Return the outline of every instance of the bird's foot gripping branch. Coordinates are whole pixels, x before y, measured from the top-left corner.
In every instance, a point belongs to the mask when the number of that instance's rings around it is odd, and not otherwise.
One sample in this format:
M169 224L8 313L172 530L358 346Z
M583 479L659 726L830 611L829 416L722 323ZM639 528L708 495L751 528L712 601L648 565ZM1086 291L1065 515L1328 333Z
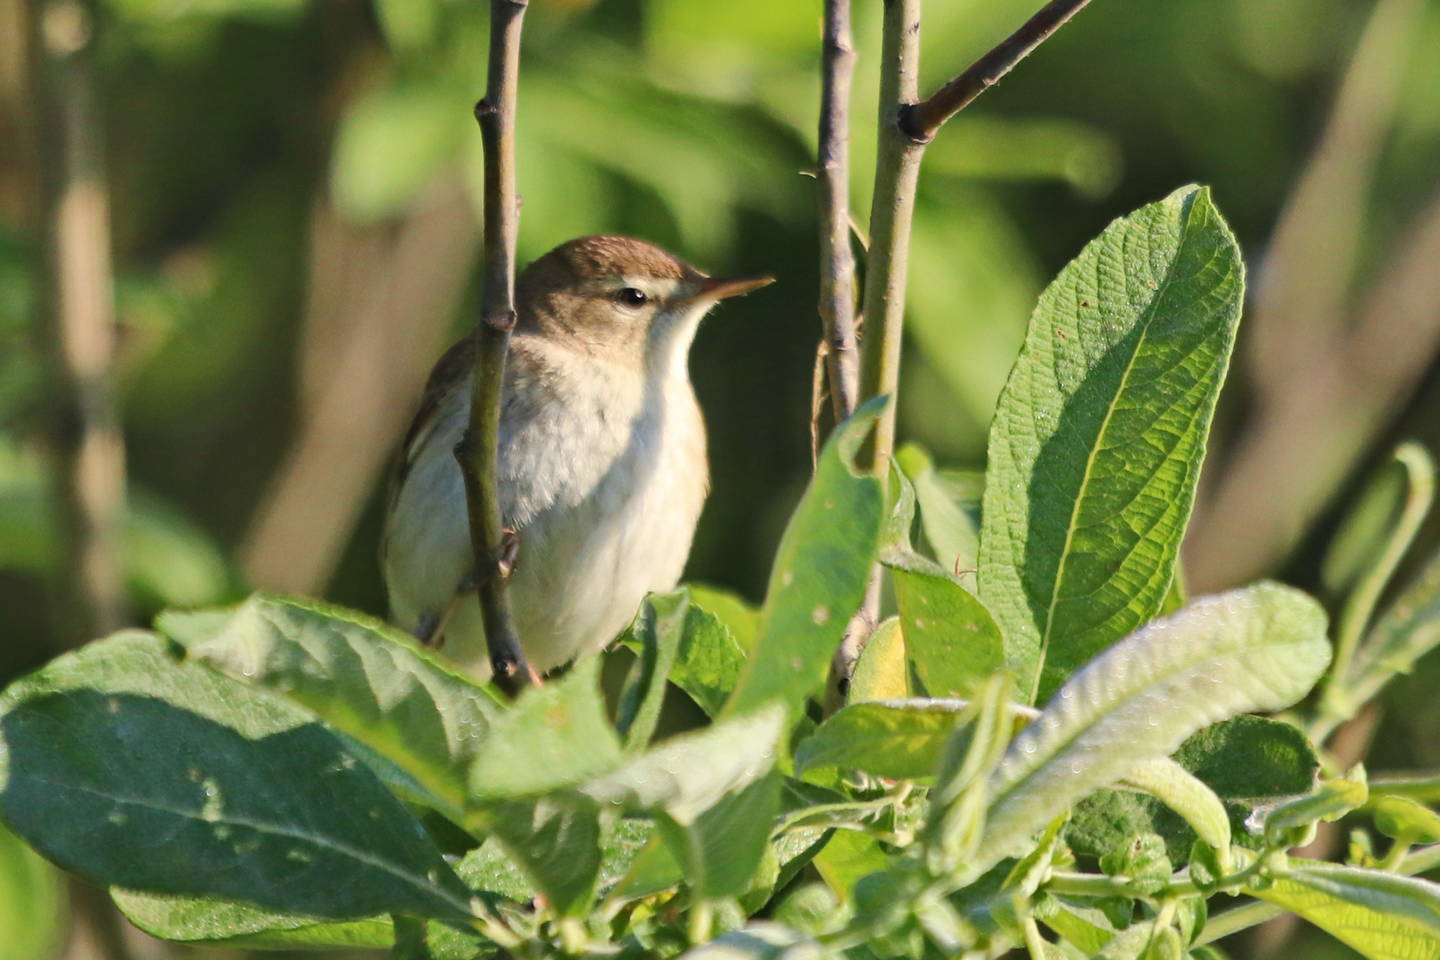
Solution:
M1328 732L1436 642L1440 589L1429 574L1377 619L1372 583L1346 618L1355 637L1314 719L1255 715L1294 707L1328 674L1327 618L1312 598L1269 582L1186 602L1176 560L1242 300L1241 257L1206 190L1188 187L1111 225L1044 294L994 421L977 556L951 556L972 517L913 450L886 490L855 462L884 401L864 405L834 432L781 542L762 609L702 588L649 597L623 639L635 661L614 704L601 695L596 657L511 702L452 670L407 637L361 615L303 600L258 595L234 610L163 615L154 627L95 641L10 686L0 703L0 819L52 861L105 888L136 925L166 940L250 948L382 946L405 958L554 957L984 957L1019 948L1038 958L1214 956L1207 944L1284 911L1296 912L1371 958L1405 957L1413 944L1440 942L1440 886L1412 876L1440 865L1436 778L1378 779L1334 767L1306 734ZM898 609L864 649L843 707L816 724L827 665L878 559L888 569ZM1360 830L1345 863L1320 863L1288 855L1342 816ZM708 719L689 731L657 737L663 699L678 690ZM1405 462L1415 483L1428 476L1429 460L1410 449ZM953 571L978 567L978 593Z

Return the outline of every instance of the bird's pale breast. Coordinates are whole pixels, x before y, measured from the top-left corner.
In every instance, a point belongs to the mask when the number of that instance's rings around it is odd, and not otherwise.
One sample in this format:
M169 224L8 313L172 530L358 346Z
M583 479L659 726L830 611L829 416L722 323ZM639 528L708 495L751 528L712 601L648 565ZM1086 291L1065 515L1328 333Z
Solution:
M549 669L606 644L628 623L646 592L673 587L682 571L707 488L704 427L690 384L685 376L641 377L557 350L535 339L516 336L509 369L500 450L502 505L507 522L520 532L519 562L510 584L512 607L527 656L539 670ZM462 478L451 453L466 424L469 385L464 381L442 400L434 427L422 437L390 515L384 564L394 619L414 630L428 617L444 616L471 567ZM487 669L477 602L467 595L454 606L445 627L445 653L480 673Z

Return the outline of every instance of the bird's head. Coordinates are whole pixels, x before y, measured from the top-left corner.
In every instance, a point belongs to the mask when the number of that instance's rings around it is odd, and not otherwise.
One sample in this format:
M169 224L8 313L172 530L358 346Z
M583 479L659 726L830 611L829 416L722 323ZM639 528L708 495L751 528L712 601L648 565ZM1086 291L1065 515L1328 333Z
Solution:
M625 237L604 235L584 237L564 243L530 264L517 279L516 299L520 325L574 349L611 362L656 372L684 372L687 353L701 317L721 299L749 292L773 281L769 276L714 278L703 273L655 245Z

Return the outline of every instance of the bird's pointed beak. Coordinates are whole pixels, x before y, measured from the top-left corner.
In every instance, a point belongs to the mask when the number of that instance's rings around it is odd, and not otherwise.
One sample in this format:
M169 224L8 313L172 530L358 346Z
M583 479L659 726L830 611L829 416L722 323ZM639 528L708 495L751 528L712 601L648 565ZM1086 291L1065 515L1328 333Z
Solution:
M748 277L729 277L723 278L705 277L700 280L691 299L715 301L726 298L742 295L773 283L775 278L771 276L752 276Z

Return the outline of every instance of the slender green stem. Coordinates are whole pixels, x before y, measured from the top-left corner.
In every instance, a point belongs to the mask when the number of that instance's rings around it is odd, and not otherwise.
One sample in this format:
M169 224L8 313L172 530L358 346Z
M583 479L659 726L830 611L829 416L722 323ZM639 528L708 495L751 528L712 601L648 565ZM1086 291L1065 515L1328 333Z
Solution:
M710 939L713 926L714 911L712 902L706 899L700 899L692 905L688 915L688 936L692 945L703 943Z
M892 400L878 422L871 455L873 472L883 480L887 475L890 455L894 447L896 404L892 401L898 387L910 237L920 164L925 144L907 135L900 126L901 111L917 98L919 61L920 0L884 0L878 130L878 149L870 219L871 244L868 256L863 308L866 335L862 354L861 399L890 394Z
M1037 924L1033 917L1026 917L1023 926L1025 946L1031 960L1047 960L1048 954L1047 946L1041 935Z
M517 319L514 305L515 249L519 215L514 147L520 37L528 0L492 0L487 91L475 108L484 146L484 281L481 323L477 332L478 351L467 438L455 451L464 476L478 596L495 683L512 696L527 683L539 683L539 678L527 664L506 599L505 586L519 546L516 534L504 526L497 483L502 391L509 340Z
M1140 898L1150 900L1187 896L1196 893L1198 888L1186 876L1178 875L1163 887L1157 890L1128 878L1057 870L1044 882L1044 888L1050 892L1063 895Z
M1405 857L1412 849L1415 839L1413 835L1403 834L1393 840L1387 853L1375 864L1378 869L1390 872L1398 870Z
M1395 451L1394 460L1403 468L1406 484L1406 497L1400 515L1374 564L1362 576L1346 600L1337 631L1335 656L1317 717L1311 727L1312 738L1321 743L1341 723L1353 716L1359 705L1350 691L1351 669L1360 640L1371 620L1378 601L1433 505L1435 494L1435 466L1427 452L1417 444L1405 443Z
M1432 844L1410 853L1404 858L1398 872L1405 875L1417 875L1440 867L1440 844Z
M1152 929L1150 937L1152 943L1158 940L1162 931L1168 927L1174 920L1178 907L1179 897L1169 897L1163 901L1152 924Z
M866 816L878 813L903 801L903 797L898 798L892 795L888 795L875 800L849 803L833 803L804 808L779 823L772 832L772 837L777 837L791 830L808 826L822 826L827 828L849 824L863 824ZM842 821L828 819L831 815L853 815L855 819ZM827 818L813 823L808 822L815 817L823 817Z
M1263 901L1256 901L1212 916L1194 942L1197 946L1213 942L1286 913L1284 909L1276 905Z

